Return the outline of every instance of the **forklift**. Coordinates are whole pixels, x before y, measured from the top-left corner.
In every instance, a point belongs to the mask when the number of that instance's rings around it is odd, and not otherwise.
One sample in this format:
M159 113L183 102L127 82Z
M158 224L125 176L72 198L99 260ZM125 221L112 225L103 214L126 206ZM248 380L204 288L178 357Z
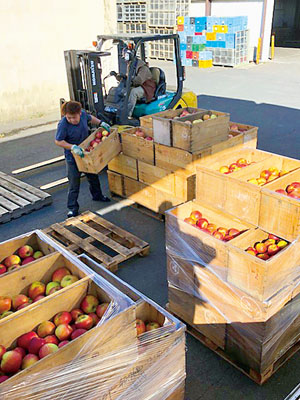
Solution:
M181 64L179 35L175 34L163 35L135 34L122 34L118 35L97 35L97 41L93 43L97 51L77 50L64 51L70 99L81 103L84 109L99 119L113 125L124 125L139 126L139 117L170 109L189 107L197 107L197 96L192 92L183 92L184 68ZM172 40L174 44L174 62L176 70L177 86L175 91L167 90L166 80L164 71L157 67L149 67L156 85L156 89L153 99L148 103L142 98L137 104L133 113L133 118L128 119L128 100L131 88L131 82L135 75L138 59L146 62L146 48L148 42L165 41ZM104 45L110 43L117 46L118 62L118 72L112 71L102 79L102 58L111 56L111 52L103 50ZM120 83L106 92L106 79L119 76ZM131 51L131 61L127 71L127 64L124 58L126 51Z

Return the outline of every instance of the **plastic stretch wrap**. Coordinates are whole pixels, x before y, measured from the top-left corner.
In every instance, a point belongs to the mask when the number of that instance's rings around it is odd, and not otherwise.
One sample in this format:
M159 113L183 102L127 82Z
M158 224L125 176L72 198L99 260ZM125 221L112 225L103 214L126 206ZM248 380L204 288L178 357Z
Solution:
M167 399L171 396L176 399L183 399L183 391L185 376L185 330L182 324L144 296L136 292L140 299L137 304L113 285L113 279L109 281L93 271L76 257L61 248L46 235L41 232L35 231L40 238L58 250L88 276L80 280L63 294L56 294L55 305L59 304L60 295L61 299L59 307L54 308L54 298L44 302L42 307L53 308L53 316L60 311L64 311L67 297L69 304L74 294L74 305L69 310L78 307L78 302L91 290L97 288L98 298L106 301L110 301L110 305L98 325L52 354L0 384L0 398L4 400L48 400L65 399L69 400L128 399ZM164 323L161 328L145 333L137 338L136 319L140 313L147 315L149 307L153 308L152 312L162 314ZM40 323L42 305L36 307L37 321L32 320L32 330ZM14 332L9 332L12 347L15 341ZM26 313L19 317L19 324L26 317ZM178 396L173 397L178 392Z
M281 288L269 298L265 300L260 300L228 281L229 273L228 261L230 253L236 239L233 239L231 244L216 239L183 221L184 218L178 218L179 210L174 209L167 212L166 229L166 239L169 306L172 311L227 353L232 359L241 364L251 368L260 373L265 371L300 339L300 290L299 281L294 276L300 276L300 263L288 271ZM295 264L295 257L299 257L298 244L296 241L288 245L295 248L294 258L289 261ZM267 273L267 264L263 271L257 270L256 275ZM247 281L248 276L242 276L241 281ZM185 217L190 216L187 211ZM279 253L273 257L280 257ZM223 258L224 264L220 264ZM275 271L279 274L284 272Z

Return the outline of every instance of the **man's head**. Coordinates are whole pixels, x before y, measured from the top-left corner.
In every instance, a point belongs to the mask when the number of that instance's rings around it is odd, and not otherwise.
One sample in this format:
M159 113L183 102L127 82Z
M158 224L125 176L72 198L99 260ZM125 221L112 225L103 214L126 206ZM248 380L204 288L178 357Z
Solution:
M82 107L80 102L75 101L69 101L65 103L64 103L61 108L62 115L64 115L69 123L73 125L75 125L79 124L80 120L81 112Z

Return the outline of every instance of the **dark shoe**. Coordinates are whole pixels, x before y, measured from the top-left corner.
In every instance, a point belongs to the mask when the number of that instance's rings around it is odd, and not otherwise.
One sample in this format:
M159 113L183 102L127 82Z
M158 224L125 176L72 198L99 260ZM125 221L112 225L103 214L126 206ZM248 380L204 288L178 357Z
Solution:
M111 200L109 198L103 195L100 196L96 198L93 198L93 201L110 202Z
M78 211L72 211L70 210L67 214L67 218L75 217L79 215Z

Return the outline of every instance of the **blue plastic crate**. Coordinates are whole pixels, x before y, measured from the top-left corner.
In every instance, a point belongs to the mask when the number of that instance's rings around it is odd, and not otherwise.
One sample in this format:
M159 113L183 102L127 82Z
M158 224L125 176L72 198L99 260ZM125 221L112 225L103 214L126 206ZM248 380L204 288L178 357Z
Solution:
M186 54L184 50L180 50L180 55L181 59L184 59L185 58L185 54Z
M183 36L181 36L180 39L180 43L182 44L186 44L187 42L187 36L185 35Z
M189 35L194 35L195 31L195 25L190 25L186 27L185 30L186 34Z
M187 44L183 43L180 43L180 50L184 50L183 51L187 50Z
M225 34L223 33L217 33L216 36L216 40L219 41L225 41Z
M222 48L226 48L226 42L224 41L215 41L216 45L215 47Z
M206 41L206 46L209 47L213 48L218 47L216 46L218 42L216 41Z
M195 32L201 32L205 30L206 30L206 25L196 24L195 27Z
M192 61L194 60L190 59L186 59L185 62L185 66L192 66Z
M195 37L191 36L187 36L187 43L189 44L193 43L193 38Z

